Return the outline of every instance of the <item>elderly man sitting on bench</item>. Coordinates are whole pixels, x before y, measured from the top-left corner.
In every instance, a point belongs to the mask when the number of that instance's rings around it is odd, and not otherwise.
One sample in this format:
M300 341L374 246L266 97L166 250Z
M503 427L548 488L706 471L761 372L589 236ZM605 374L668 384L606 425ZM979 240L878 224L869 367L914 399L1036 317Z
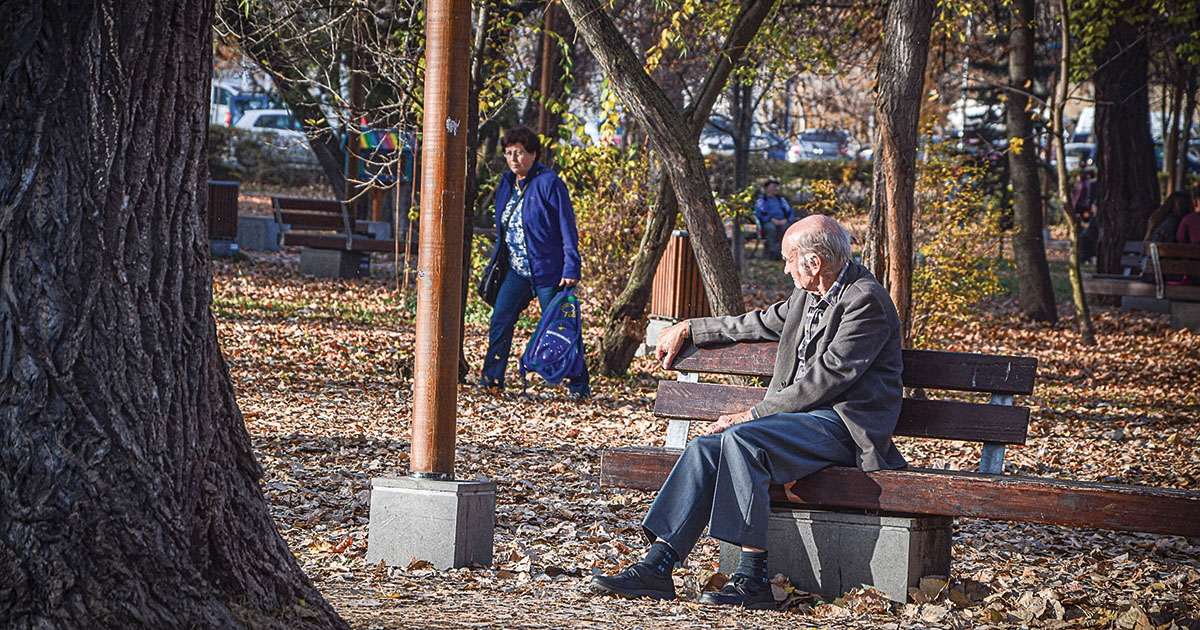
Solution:
M831 465L856 466L868 470L903 468L906 464L891 439L901 409L902 387L901 327L895 307L887 292L866 269L852 260L849 235L834 219L814 214L789 227L781 244L787 273L796 285L789 299L743 316L703 318L681 322L659 333L657 356L667 368L690 336L697 346L750 341L777 340L780 344L773 376L763 401L746 411L721 417L685 448L642 523L651 547L644 559L614 576L596 576L589 587L594 593L673 600L676 596L671 574L674 564L688 554L707 525L710 536L742 547L740 565L723 589L701 594L700 604L769 608L775 606L767 572L766 547L770 484L795 481Z

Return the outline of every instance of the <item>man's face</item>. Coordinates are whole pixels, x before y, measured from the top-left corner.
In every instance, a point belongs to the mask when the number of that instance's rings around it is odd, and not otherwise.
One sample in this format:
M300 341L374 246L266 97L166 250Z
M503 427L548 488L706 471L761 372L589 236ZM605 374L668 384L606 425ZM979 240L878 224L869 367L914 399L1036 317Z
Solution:
M779 185L775 183L771 183L766 186L765 192L768 197L775 197L778 195Z
M810 256L802 255L797 247L788 242L783 245L782 253L785 263L785 272L792 277L794 284L797 288L811 292L816 292L818 288L818 278L819 268L814 269L806 266L807 262L805 258Z

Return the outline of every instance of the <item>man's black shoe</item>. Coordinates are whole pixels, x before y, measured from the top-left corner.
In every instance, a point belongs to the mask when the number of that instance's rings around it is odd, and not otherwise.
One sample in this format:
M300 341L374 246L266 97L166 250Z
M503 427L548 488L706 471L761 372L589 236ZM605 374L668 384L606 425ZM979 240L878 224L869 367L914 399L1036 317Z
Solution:
M593 593L607 595L614 595L627 598L635 598L644 597L663 600L675 599L676 595L673 582L669 575L660 577L654 574L650 567L641 563L636 563L617 575L611 576L595 576L588 587Z
M764 585L750 577L735 573L725 585L720 590L701 593L699 603L703 605L720 606L739 606L748 609L775 609L775 602L770 584Z

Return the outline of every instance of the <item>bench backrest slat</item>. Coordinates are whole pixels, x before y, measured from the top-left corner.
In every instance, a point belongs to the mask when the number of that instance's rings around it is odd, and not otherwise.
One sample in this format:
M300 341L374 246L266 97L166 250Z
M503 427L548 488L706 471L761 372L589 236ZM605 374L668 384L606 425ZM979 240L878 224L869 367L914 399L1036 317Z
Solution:
M903 379L905 387L911 387L1005 394L1032 394L1037 364L1036 358L1024 357L916 350L906 349L903 353L904 366ZM727 345L700 349L689 343L680 354L673 366L675 370L705 373L770 377L773 371L777 346L776 342L757 342Z
M333 214L341 215L343 207L343 202L336 200L280 196L272 197L274 205L281 210L298 210L312 212L323 212Z
M964 402L904 399L895 434L899 436L1015 444L1025 444L1029 418L1029 408ZM745 410L762 400L765 390L761 388L703 383L690 383L664 380L659 382L654 411L656 416L689 420L714 421L721 415Z

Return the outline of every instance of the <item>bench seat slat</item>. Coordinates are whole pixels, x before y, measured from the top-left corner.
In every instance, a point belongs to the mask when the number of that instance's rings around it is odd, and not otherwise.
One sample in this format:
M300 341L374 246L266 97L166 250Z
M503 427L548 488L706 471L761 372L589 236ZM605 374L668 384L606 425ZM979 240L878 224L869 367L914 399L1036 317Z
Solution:
M1025 444L1030 410L1024 407L984 404L953 401L937 401L904 399L895 435L911 437L990 442L1009 444ZM761 388L703 383L689 383L660 380L654 411L656 416L691 420L714 421L721 415L745 410L762 400L765 390Z
M281 211L281 220L293 230L325 230L342 231L345 227L345 219L339 214L321 214L306 212Z
M903 377L905 387L913 387L1008 394L1030 394L1033 390L1037 359L1025 357L917 350L907 349L903 351L904 368ZM689 342L671 367L680 371L768 377L773 373L777 342L755 342L698 348Z
M328 234L317 234L297 232L287 232L284 237L284 244L288 246L305 246L320 249L329 249L353 251L363 251L390 252L394 250L395 242L391 240L383 240L360 237L355 237L349 245L345 236Z
M1200 535L1200 493L1177 489L926 469L883 470L866 473L856 468L831 467L797 482L772 488L772 502L780 507L817 507L988 518L1196 537ZM602 459L601 484L647 490L658 490L681 451L649 447L606 449Z
M1141 281L1134 276L1127 280L1098 278L1084 280L1083 285L1085 293L1100 295L1113 295L1156 298L1156 285L1152 282ZM1166 284L1164 288L1163 299L1185 301L1200 301L1200 286L1194 285L1186 285Z

